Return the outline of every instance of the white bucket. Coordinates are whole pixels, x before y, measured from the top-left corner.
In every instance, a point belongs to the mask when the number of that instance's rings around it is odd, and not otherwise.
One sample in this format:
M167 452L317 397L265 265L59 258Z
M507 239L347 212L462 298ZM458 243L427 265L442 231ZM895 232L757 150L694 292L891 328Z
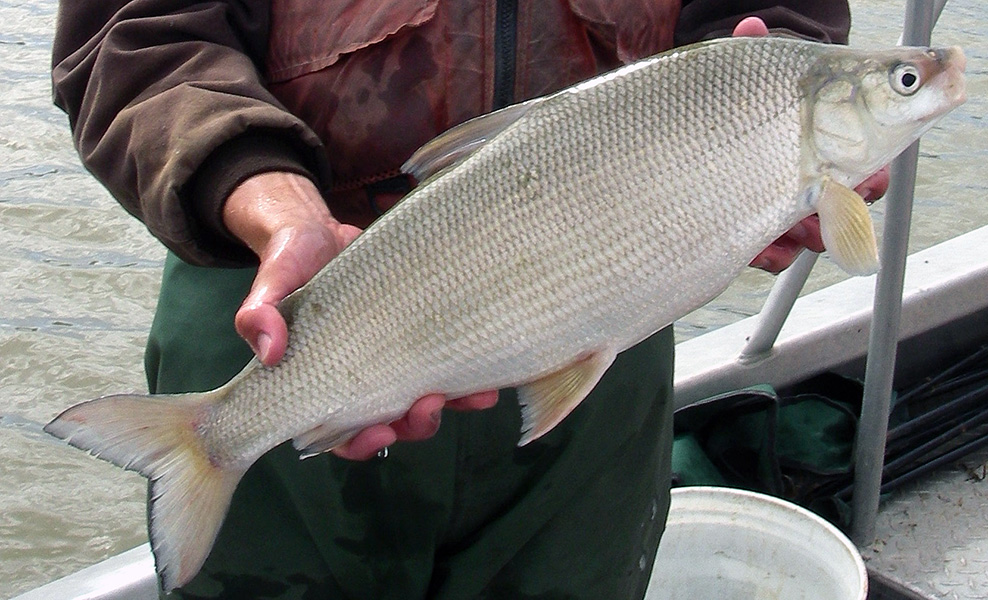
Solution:
M645 600L687 599L709 600L864 600L867 596L867 576L863 560L855 547L837 528L818 516L796 505L774 497L736 489L712 487L686 487L673 489L670 511Z

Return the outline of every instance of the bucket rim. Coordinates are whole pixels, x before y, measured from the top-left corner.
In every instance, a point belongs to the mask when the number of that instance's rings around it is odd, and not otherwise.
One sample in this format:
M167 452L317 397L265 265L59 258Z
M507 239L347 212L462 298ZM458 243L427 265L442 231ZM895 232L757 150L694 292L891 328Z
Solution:
M856 600L866 600L868 591L868 574L862 555L852 541L837 527L822 517L805 508L787 500L760 492L722 486L685 486L671 489L671 498L669 524L675 522L675 507L692 498L722 504L727 507L733 504L741 506L745 504L756 507L760 506L782 516L787 514L816 528L824 535L828 536L840 546L853 565L861 585L860 594Z

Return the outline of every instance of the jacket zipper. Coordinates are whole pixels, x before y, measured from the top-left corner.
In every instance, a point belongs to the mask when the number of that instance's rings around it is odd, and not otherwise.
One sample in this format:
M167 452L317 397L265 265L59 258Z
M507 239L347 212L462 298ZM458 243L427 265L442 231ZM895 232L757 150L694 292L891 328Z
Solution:
M493 101L492 108L496 110L504 107L514 102L515 75L516 65L517 29L518 0L497 0L495 16L494 47L494 72Z

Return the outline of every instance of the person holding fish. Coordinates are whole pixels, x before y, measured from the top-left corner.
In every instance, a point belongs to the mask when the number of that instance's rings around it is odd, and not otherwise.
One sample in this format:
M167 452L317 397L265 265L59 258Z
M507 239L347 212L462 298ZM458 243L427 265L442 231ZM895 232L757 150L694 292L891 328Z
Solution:
M145 357L151 393L205 392L224 385L256 357L262 371L289 361L299 329L290 294L309 281L418 183L400 168L416 149L451 127L485 113L549 94L643 57L715 37L789 35L831 43L846 43L851 18L845 0L734 3L712 0L679 0L446 2L418 0L311 3L292 0L188 3L169 0L61 1L53 57L54 101L68 113L82 161L168 248L159 302ZM643 598L669 503L673 337L669 326L598 367L595 356L580 357L598 371L584 402L546 411L523 423L516 390L424 393L405 412L341 432L321 423L290 435L307 460L286 442L267 452L242 476L224 483L226 499L216 499L198 478L183 482L189 493L169 500L180 510L203 506L208 516L173 522L151 511L150 533L164 592L182 598L385 598L445 600L475 598ZM804 248L823 251L818 220L810 216L753 259L751 265L778 273ZM400 363L405 347L385 340L347 373L354 381ZM366 312L396 301L393 291L412 282L394 279L393 286L367 290ZM888 175L881 171L856 188L866 201L884 194ZM208 445L205 463L237 462L224 446ZM157 459L134 456L118 461L142 471ZM441 282L427 289L426 299L453 295ZM190 432L205 423L205 413L193 411L186 422ZM277 412L280 398L272 396L257 413ZM310 305L310 313L333 313L334 304ZM315 376L309 392L329 395ZM143 420L158 419L150 400ZM164 496L152 483L151 505Z

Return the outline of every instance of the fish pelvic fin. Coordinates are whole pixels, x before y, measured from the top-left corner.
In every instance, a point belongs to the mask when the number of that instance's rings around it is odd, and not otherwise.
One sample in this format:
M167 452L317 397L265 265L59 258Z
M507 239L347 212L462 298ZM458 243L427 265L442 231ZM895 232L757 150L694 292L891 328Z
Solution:
M820 219L821 237L834 262L842 269L852 275L871 275L879 270L879 259L876 238L872 221L864 200L857 192L829 178L825 178L820 186L815 205Z
M151 396L133 395L109 396L70 407L44 427L45 431L83 450L126 469L139 472L150 480L148 508L148 530L158 575L165 592L184 585L198 572L209 553L228 509L234 491L246 468L224 469L211 458L197 430L197 424L208 405L221 399L225 388L208 393Z
M615 359L616 353L612 351L602 351L586 355L566 367L518 388L519 401L522 408L522 436L518 445L523 446L539 438L557 425L589 394Z

